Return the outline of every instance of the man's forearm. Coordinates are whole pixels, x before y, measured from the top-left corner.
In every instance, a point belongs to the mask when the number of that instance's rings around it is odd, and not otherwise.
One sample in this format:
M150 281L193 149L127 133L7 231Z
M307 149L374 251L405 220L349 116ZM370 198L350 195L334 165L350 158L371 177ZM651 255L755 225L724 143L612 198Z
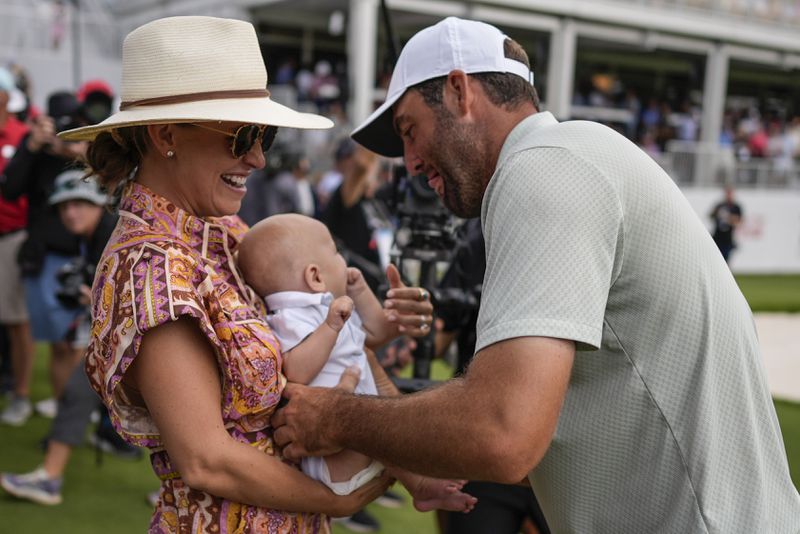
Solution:
M339 446L355 450L389 464L419 473L439 477L497 479L499 474L493 471L491 461L486 461L492 452L485 421L479 411L470 409L470 399L462 380L456 379L431 390L414 394L390 398L385 397L343 396L338 399L329 421L337 421L327 429Z

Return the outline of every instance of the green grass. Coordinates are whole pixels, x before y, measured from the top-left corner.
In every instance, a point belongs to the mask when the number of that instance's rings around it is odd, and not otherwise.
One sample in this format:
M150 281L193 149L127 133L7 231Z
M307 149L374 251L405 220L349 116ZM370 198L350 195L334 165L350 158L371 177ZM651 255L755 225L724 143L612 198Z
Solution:
M754 312L800 312L800 275L736 275L736 280L741 290Z
M66 473L63 504L55 507L45 507L13 499L0 490L0 533L38 533L89 534L98 533L132 534L146 531L151 511L145 500L145 495L157 487L158 483L146 458L135 462L122 460L106 455L101 465L97 465L94 451L86 446L75 450ZM35 415L22 429L0 426L0 471L25 472L33 469L42 461L43 455L39 442L49 431L50 421ZM800 276L736 276L737 280L753 311L775 311L800 312ZM405 508L390 510L371 504L368 509L381 521L383 534L436 533L434 513L421 514L413 510L407 496ZM793 481L800 489L800 404L776 400L775 405L782 430ZM40 346L35 369L33 399L38 400L48 396L45 349ZM441 379L448 377L448 369L438 361L434 366L434 377ZM348 530L334 524L334 534L348 534ZM5 401L0 400L0 409Z
M48 507L14 499L0 489L0 533L61 534L140 534L146 531L152 511L145 500L146 494L159 486L146 457L138 461L123 460L104 454L101 465L97 464L95 451L90 446L76 448L66 471L63 492L64 501L61 505ZM32 471L42 462L43 454L40 442L48 433L52 421L35 415L24 427L18 428L0 425L0 471L18 473ZM435 534L435 513L421 513L414 510L407 494L399 484L394 488L407 497L405 507L398 509L386 509L374 504L369 505L368 510L381 521L383 534ZM49 395L46 346L39 345L35 365L32 398L39 401ZM435 368L435 377L444 378L448 371L438 362ZM333 534L347 534L352 532L334 523ZM5 406L5 399L0 399L0 410Z
M776 410L781 428L785 446L790 468L791 476L795 486L800 490L800 404L793 403L786 401L776 400L775 403Z

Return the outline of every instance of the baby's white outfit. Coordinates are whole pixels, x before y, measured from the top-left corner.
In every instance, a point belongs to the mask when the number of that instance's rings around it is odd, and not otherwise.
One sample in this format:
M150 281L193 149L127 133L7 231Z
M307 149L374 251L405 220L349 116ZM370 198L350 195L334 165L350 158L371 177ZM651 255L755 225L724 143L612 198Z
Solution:
M317 329L326 319L333 297L332 293L309 293L293 291L272 293L264 298L268 311L267 321L281 345L283 351L291 350ZM377 389L364 349L366 335L362 328L362 321L354 309L339 334L330 356L319 373L308 385L318 387L335 387L339 383L342 373L352 365L360 369L360 377L354 393L368 395L377 395ZM302 460L301 465L302 471L312 478L321 481L339 495L348 495L379 475L383 469L382 463L375 461L346 482L332 482L325 460L320 457L309 457Z

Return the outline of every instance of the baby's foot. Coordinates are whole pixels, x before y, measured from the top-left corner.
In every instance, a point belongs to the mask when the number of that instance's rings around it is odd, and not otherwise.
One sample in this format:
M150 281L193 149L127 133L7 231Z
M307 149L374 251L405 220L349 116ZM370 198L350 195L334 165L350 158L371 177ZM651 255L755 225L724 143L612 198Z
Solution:
M477 498L461 491L466 481L461 481L423 477L419 478L414 488L408 488L413 498L414 507L419 511L424 512L437 509L467 513L472 510L477 502Z

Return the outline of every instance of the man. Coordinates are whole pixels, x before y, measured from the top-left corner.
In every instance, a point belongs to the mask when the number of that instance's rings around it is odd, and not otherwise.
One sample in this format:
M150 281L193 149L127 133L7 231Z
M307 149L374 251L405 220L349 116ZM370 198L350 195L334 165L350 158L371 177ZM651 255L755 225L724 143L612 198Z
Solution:
M742 216L742 211L741 206L734 200L734 188L728 185L725 189L725 199L721 202L715 205L710 214L710 217L714 223L713 238L719 249L725 261L728 262L732 251L736 246L734 239L734 232L741 222Z
M369 399L287 385L288 405L275 416L276 439L288 457L351 448L388 463L433 475L513 482L527 475L553 532L797 532L800 528L800 498L790 479L778 423L766 384L750 310L705 228L670 178L636 146L606 127L583 121L559 123L548 113L539 111L522 49L490 25L450 18L420 32L406 44L394 72L386 101L352 136L369 148L391 157L403 152L410 172L425 174L446 205L460 217L481 215L486 243L486 271L477 328L476 354L464 377L425 392L396 399Z
M0 322L7 330L11 366L14 376L13 397L0 415L0 422L16 426L23 425L33 412L29 398L31 377L34 358L34 347L22 283L22 276L17 260L19 250L26 238L28 202L25 196L8 201L0 196L0 270L5 278L0 285ZM16 89L14 78L6 68L0 68L0 188L2 184L4 168L15 153L28 129L18 120L7 110L10 97Z

